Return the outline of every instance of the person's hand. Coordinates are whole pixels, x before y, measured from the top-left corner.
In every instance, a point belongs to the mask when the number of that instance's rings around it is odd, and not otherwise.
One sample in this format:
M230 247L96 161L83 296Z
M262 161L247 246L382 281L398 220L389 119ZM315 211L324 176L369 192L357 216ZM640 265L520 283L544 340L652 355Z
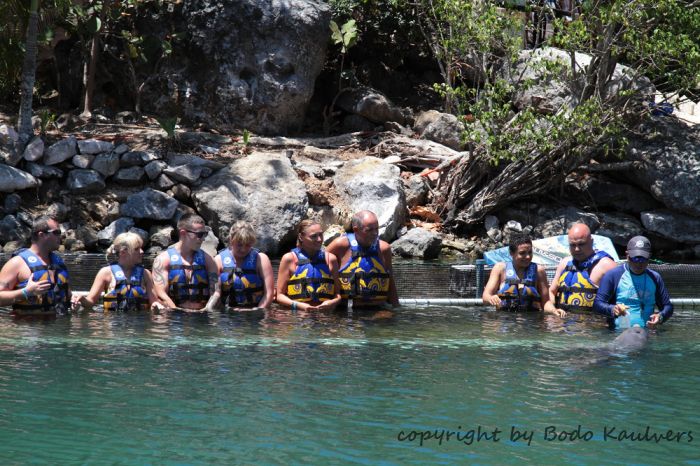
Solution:
M165 306L161 303L157 301L155 301L151 306L151 310L160 312L161 311L166 309L166 306Z
M662 318L660 313L655 313L653 314L652 314L649 321L647 321L647 325L653 327L662 323Z
M557 308L556 307L553 313L553 314L561 318L562 318L566 317L566 313L564 310Z
M73 292L71 298L71 309L76 310L83 305L81 301L87 294L88 293L81 293Z
M324 301L319 304L319 305L315 306L314 310L321 311L329 311L334 309L335 305L336 304L330 301Z
M35 281L31 275L25 287L26 293L30 296L37 296L45 294L51 289L51 283L47 280Z
M613 308L613 313L615 317L623 316L627 314L627 306L623 304L616 304Z
M499 307L501 306L502 302L500 298L496 295L492 295L488 300L489 304Z

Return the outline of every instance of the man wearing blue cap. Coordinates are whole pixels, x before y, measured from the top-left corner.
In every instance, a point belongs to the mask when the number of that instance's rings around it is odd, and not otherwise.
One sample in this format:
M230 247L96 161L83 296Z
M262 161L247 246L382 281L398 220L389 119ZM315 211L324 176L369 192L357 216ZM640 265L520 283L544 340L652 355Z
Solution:
M620 328L654 326L662 323L669 319L673 313L673 309L668 292L660 275L656 272L647 268L651 254L651 244L648 238L641 236L635 236L628 242L626 254L627 262L611 270L603 276L593 306L594 311L607 316L611 327Z

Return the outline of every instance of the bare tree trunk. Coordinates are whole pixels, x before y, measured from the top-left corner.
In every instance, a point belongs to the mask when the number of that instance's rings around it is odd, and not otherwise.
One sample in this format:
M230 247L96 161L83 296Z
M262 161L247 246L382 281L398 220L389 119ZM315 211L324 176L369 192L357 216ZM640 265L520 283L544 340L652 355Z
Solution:
M32 115L33 89L35 81L36 69L39 0L31 0L29 21L27 29L26 48L22 71L21 98L19 113L19 129L20 141L25 144L33 135L33 129L31 119Z
M91 46L89 64L86 65L86 71L84 77L85 92L83 102L83 109L81 116L86 117L90 117L93 104L94 82L95 71L97 64L99 49L99 33L95 33L92 39Z

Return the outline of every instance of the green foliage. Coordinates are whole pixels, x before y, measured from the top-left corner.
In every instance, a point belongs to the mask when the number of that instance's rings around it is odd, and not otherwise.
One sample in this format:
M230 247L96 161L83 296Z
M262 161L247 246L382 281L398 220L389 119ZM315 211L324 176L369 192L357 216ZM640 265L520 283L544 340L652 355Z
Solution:
M166 133L169 140L172 140L176 139L176 128L178 121L178 117L160 117L156 119L160 126Z
M57 114L48 110L44 109L39 112L40 122L41 122L40 127L40 132L43 136L46 132L49 127L55 127L55 123L57 118Z
M357 32L356 21L351 19L344 23L340 29L337 23L331 19L330 26L332 33L331 37L335 45L341 45L341 53L346 54L349 48L357 42Z
M243 129L242 136L242 142L244 146L248 146L250 143L251 132L246 129Z

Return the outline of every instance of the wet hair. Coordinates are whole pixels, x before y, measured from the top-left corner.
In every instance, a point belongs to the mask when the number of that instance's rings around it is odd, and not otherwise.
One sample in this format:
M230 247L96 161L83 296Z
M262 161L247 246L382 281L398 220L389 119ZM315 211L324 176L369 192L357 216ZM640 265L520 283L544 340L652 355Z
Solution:
M137 250L143 246L143 239L138 234L131 232L126 232L120 234L116 237L111 245L107 250L105 256L108 262L114 262L118 261L120 253L124 251L132 252Z
M205 225L204 219L200 216L196 214L186 214L181 217L177 223L177 227L178 231L183 229L187 230L192 228L194 224L201 225Z
M51 228L48 223L49 221L53 221L57 222L57 220L54 216L46 215L35 217L32 224L31 239L34 243L34 241L38 240L38 233L42 231L47 231Z
M253 227L249 222L243 221L236 221L231 227L229 233L229 243L234 241L242 243L247 245L256 243L256 236L255 231Z
M528 244L532 245L532 239L527 235L516 235L511 238L509 245L509 251L512 255L516 252L519 246L524 244Z
M320 223L319 222L308 219L306 219L299 223L298 227L297 228L297 246L300 246L301 243L299 238L301 235L303 233L309 228L314 225L320 225Z

